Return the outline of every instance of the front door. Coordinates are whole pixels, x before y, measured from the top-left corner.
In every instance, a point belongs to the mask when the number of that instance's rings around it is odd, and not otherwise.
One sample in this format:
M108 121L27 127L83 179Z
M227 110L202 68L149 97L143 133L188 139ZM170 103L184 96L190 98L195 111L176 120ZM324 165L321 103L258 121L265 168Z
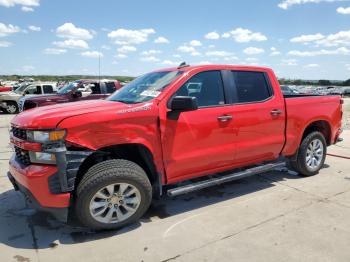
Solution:
M209 174L219 170L226 166L230 166L233 162L235 153L233 141L231 112L232 106L228 105L225 99L223 83L220 71L205 71L192 76L189 80L178 89L174 96L194 96L197 98L199 109L194 111L182 112L178 115L178 119L168 117L161 119L162 133L162 140L164 163L169 183L170 183L201 175Z

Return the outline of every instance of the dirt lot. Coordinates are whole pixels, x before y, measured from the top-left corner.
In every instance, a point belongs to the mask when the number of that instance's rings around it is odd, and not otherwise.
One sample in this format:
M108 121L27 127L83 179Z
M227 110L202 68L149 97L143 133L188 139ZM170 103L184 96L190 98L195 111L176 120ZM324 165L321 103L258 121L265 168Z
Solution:
M12 116L0 115L0 199L2 204L0 208L0 261L18 261L22 262L37 261L222 261L350 261L350 160L344 158L328 156L324 167L318 176L302 178L293 173L275 171L206 190L171 199L166 198L156 201L140 223L121 230L102 233L90 232L73 225L69 226L61 224L45 214L27 208L21 194L14 191L6 177L7 163L11 153L8 143L8 123ZM345 130L343 142L329 148L329 153L350 158L350 130ZM346 106L348 111L346 128L350 129L350 99L346 99Z

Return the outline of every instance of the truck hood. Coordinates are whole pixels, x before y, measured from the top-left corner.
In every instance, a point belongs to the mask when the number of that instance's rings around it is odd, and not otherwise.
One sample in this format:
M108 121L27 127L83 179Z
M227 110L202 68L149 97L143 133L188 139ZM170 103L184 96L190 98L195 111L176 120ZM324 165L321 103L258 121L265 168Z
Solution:
M91 101L72 102L74 103L52 105L50 106L39 107L29 110L23 112L18 115L12 120L11 124L22 128L35 129L47 129L54 128L63 120L70 117L80 115L87 114L95 112L104 111L115 112L117 115L117 111L128 110L139 107L141 106L136 104L135 105L125 104L118 102L109 101L105 100L89 100Z
M19 97L23 95L10 91L8 92L0 92L0 99L3 97Z
M27 99L33 102L46 102L48 100L52 101L67 100L67 99L66 95L54 94L51 94L47 95L37 95L29 98Z

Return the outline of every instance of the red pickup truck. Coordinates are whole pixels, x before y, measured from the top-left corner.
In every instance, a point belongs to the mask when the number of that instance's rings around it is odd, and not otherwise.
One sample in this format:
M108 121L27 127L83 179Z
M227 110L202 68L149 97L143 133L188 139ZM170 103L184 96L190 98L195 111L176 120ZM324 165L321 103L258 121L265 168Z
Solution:
M183 65L176 68L164 69L146 74L128 84L105 100L76 102L69 105L54 105L26 111L13 118L10 139L15 151L10 161L8 176L15 188L25 193L39 208L47 210L62 218L67 216L67 210L74 210L79 220L86 226L93 229L103 229L118 228L138 220L148 208L153 198L165 193L174 196L240 178L268 171L284 165L287 159L296 171L305 176L315 175L324 165L327 146L337 142L341 133L342 101L339 96L314 96L296 95L284 97L274 73L270 68L222 65L190 66Z

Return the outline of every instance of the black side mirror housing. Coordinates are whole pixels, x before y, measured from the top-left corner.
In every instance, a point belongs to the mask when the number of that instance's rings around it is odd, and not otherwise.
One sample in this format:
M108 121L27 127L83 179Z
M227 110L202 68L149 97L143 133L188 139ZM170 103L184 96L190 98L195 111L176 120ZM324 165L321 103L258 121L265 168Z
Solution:
M196 97L186 96L177 96L173 97L170 103L170 109L173 111L182 112L186 111L190 111L197 110L198 108L198 104L197 99Z
M75 98L83 97L82 96L82 92L77 90L73 93L72 92L72 96Z

